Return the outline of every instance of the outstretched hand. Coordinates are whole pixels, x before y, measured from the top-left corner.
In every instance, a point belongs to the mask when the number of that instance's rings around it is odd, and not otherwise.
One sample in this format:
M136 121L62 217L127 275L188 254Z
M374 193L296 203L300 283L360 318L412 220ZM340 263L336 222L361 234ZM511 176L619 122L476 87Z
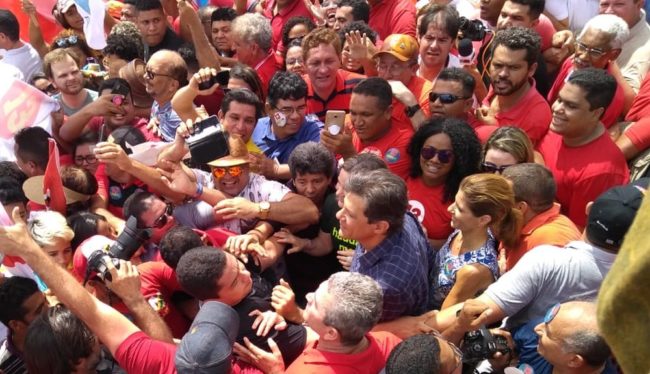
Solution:
M12 212L12 217L14 225L6 225L0 226L0 251L7 255L22 257L32 251L40 251L40 248L32 238L29 233L25 222L21 216L19 207L15 207Z

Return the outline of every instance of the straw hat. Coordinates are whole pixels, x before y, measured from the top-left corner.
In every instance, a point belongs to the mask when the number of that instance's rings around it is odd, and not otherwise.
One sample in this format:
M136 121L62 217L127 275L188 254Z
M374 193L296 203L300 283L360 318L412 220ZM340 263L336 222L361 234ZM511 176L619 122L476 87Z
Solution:
M153 99L146 91L144 79L146 64L143 60L138 59L134 59L124 66L119 71L119 77L125 79L129 83L131 90L131 94L135 106L144 108L151 107Z
M28 178L23 185L23 191L28 199L38 204L45 205L45 195L43 192L43 182L44 176L41 175ZM92 196L79 193L64 186L63 188L66 200L66 206L77 202L83 202L89 200Z
M239 165L248 164L250 161L248 155L248 151L244 142L242 138L236 135L230 135L228 139L229 147L229 151L230 155L217 159L208 163L209 166L214 167L229 167Z

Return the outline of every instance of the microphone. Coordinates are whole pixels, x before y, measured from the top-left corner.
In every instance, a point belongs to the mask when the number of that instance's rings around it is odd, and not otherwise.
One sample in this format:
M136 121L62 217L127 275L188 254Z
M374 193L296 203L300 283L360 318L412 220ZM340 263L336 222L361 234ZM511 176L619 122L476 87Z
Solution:
M475 56L472 40L468 38L463 38L465 39L461 39L458 45L459 59L461 64L465 65L466 64L473 64Z

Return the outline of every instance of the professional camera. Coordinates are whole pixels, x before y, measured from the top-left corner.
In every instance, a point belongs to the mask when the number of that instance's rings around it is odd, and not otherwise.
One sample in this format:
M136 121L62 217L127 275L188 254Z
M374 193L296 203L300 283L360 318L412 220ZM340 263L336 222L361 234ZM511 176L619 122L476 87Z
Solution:
M511 352L504 337L497 335L492 335L488 329L483 325L479 330L472 331L465 334L464 338L461 345L461 349L463 354L463 363L471 365L475 365L484 360L491 358L497 351L506 354Z
M468 38L474 41L482 41L485 37L488 30L487 29L480 20L470 20L464 17L460 17L460 21L459 30L463 34L463 38Z
M108 249L100 249L96 250L88 256L84 284L87 282L92 272L97 272L99 277L103 280L111 281L111 276L106 266L109 261L118 269L120 260L128 261L142 244L145 241L151 236L151 229L139 229L137 226L137 220L135 216L130 216L123 231Z
M198 164L206 164L209 162L225 156L229 154L227 136L219 122L216 116L210 116L204 120L194 124L193 132L186 140L189 146L192 162Z

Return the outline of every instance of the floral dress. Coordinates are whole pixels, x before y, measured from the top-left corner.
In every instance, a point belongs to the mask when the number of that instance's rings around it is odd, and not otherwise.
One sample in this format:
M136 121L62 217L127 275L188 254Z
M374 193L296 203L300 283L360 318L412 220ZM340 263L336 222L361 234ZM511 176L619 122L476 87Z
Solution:
M455 284L457 271L462 267L466 265L478 263L488 267L495 280L499 275L497 241L490 230L488 230L488 240L478 249L464 253L459 256L451 254L451 243L460 231L456 229L449 237L437 254L434 268L432 270L433 289L432 290L432 308L439 309Z

